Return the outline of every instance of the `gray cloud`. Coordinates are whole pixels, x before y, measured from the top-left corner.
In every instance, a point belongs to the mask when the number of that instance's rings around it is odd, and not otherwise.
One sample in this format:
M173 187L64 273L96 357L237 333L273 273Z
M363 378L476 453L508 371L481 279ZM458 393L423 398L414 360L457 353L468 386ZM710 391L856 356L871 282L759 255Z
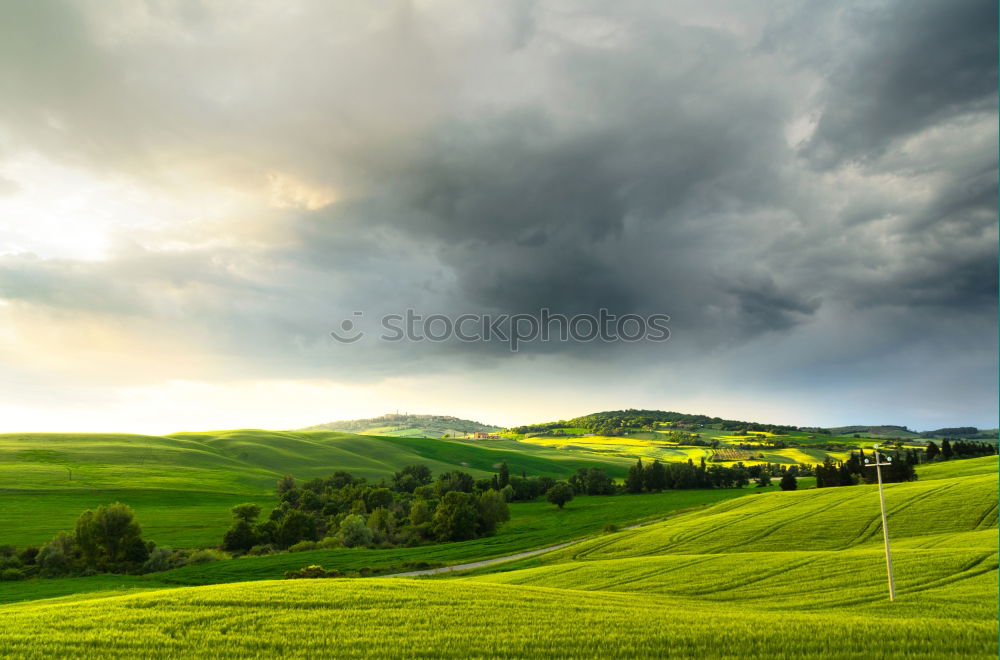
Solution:
M103 5L5 5L0 23L0 116L1 152L37 151L54 160L118 173L159 189L187 182L251 192L273 171L337 191L337 202L318 209L274 209L209 227L183 217L184 229L161 234L183 246L125 246L96 263L0 256L0 296L45 312L146 318L203 350L226 356L217 374L374 378L397 372L440 372L558 352L568 361L606 361L641 370L741 355L739 369L752 370L787 345L804 346L770 381L791 382L828 364L829 324L839 317L864 328L836 358L839 365L886 363L886 385L911 362L939 363L932 346L959 340L959 324L988 334L996 320L996 6L923 0L867 6L793 4L790 11L732 7L694 23L654 3L572 5L524 3L477 8L461 19L446 6L298 4L286 11L132 5L115 16ZM664 346L548 345L513 358L500 345L334 346L325 333L356 309L373 318L409 307L429 313L558 311L668 312L675 337ZM805 114L816 118L813 134L797 145L787 132ZM915 354L887 356L886 345L913 346ZM996 363L995 350L976 346L977 357ZM953 322L921 323L926 314L949 315ZM224 239L225 247L200 245L194 238Z
M880 153L894 140L959 115L978 112L995 113L997 90L997 35L998 9L996 3L968 0L953 2L918 0L857 7L843 13L853 38L844 44L853 51L846 57L841 56L831 74L816 132L805 148L805 153L816 165L836 165L845 159L862 158Z

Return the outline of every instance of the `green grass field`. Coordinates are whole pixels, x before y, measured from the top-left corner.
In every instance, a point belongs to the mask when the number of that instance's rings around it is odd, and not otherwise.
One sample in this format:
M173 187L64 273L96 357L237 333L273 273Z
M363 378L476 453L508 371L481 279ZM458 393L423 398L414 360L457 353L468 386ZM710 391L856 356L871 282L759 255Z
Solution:
M188 547L215 545L230 522L230 507L250 500L269 510L274 503L273 490L278 479L287 473L305 480L343 469L373 481L386 478L406 464L424 463L436 474L459 468L479 478L494 473L500 462L507 460L512 473L566 477L580 467L607 466L612 476L622 477L628 465L563 452L538 450L510 443L499 446L437 439L383 438L326 431L284 432L243 430L154 436L102 434L0 434L0 509L8 513L0 543L22 545L43 543L60 531L69 530L83 510L118 500L132 506L148 537L163 546Z
M599 532L609 523L625 525L735 498L760 496L756 489L735 489L670 491L655 494L577 497L560 510L544 501L511 504L511 520L503 525L496 536L460 542L383 550L359 549L319 550L240 559L185 567L152 575L153 579L179 584L203 584L279 578L287 571L314 564L343 571L399 566L405 562L424 562L447 565L502 556L556 544Z
M643 527L599 536L538 558L538 567L456 577L263 581L135 592L141 587L123 582L109 591L1 606L0 650L18 658L79 657L523 657L996 658L997 641L997 484L994 458L922 467L921 482L887 485L898 594L897 602L887 602L876 486L748 495Z

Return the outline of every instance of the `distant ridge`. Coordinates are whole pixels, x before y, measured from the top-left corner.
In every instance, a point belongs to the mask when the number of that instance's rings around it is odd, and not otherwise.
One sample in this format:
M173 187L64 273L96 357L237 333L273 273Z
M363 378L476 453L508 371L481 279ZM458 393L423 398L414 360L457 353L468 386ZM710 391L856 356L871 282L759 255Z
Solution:
M996 430L982 430L975 427L954 427L918 432L901 425L858 425L834 427L803 427L726 419L707 415L658 410L633 409L598 412L570 419L517 426L510 429L516 433L544 432L565 427L584 429L593 433L611 435L651 428L657 424L665 424L678 429L696 430L703 427L710 427L733 432L766 432L782 434L792 431L822 434L833 436L855 435L873 438L920 439L931 439L948 436L967 439L997 440L998 434Z
M378 417L363 419L334 421L299 429L304 431L321 430L339 431L363 434L405 437L425 437L438 438L446 435L452 436L478 432L496 432L502 428L451 416L419 414L387 414Z

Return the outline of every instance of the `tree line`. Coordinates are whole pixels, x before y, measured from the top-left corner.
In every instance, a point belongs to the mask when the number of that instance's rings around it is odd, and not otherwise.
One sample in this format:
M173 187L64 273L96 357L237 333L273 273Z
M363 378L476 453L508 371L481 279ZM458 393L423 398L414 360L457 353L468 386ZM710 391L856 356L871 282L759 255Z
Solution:
M955 459L970 458L982 456L993 455L997 453L997 446L991 443L985 443L945 437L939 447L933 440L928 442L926 448L926 461L941 460L945 461Z

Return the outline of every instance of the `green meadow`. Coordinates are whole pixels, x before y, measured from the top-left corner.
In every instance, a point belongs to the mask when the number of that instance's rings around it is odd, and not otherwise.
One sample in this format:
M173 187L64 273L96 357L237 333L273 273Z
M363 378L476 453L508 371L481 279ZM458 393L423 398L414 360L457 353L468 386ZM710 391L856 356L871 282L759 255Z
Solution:
M216 545L230 522L229 508L241 502L256 502L266 510L275 505L274 490L277 480L287 473L301 479L326 476L338 469L375 481L389 477L406 464L427 464L435 474L459 468L477 477L491 476L501 462L506 460L512 472L565 478L580 467L606 466L612 476L621 477L627 468L626 462L602 462L590 456L528 448L501 442L499 446L423 438L374 437L327 431L289 432L239 430L154 436L104 434L0 434L0 509L9 512L0 543L23 545L44 543L59 531L69 530L82 511L118 500L133 507L149 538L164 546L189 547Z
M876 486L861 486L788 492L773 491L733 498L638 528L596 535L532 560L532 569L502 564L474 574L415 579L260 580L192 587L156 588L170 573L148 576L148 584L108 577L108 589L0 606L0 648L5 655L22 658L83 657L520 657L995 658L997 645L997 485L995 456L921 467L921 481L886 485L898 600L888 602ZM617 507L626 507L628 498L609 497ZM548 518L554 527L567 526L567 519Z

